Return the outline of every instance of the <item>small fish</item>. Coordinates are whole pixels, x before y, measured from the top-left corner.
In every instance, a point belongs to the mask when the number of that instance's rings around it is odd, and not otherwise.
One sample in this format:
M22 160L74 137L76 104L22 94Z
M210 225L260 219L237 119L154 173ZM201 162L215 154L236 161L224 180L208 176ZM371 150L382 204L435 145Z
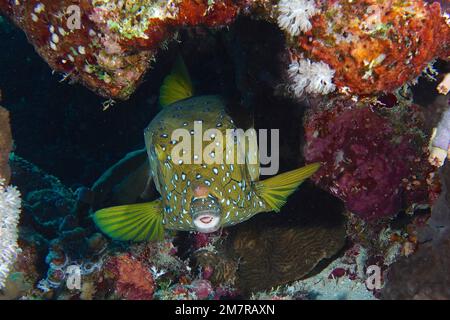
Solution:
M302 182L316 172L320 165L316 163L265 180L259 181L259 165L249 161L239 164L235 161L227 161L227 151L224 147L221 162L206 161L195 163L200 155L192 154L190 163L174 162L171 156L173 151L181 141L172 140L172 132L177 129L187 129L194 139L195 123L201 123L203 132L210 128L218 129L225 137L228 130L236 128L231 118L225 111L225 101L219 96L204 96L194 97L190 78L183 62L180 58L173 71L164 81L160 94L160 103L164 108L151 122L145 131L145 140L150 166L151 176L162 198L152 202L108 208L97 211L93 217L98 227L113 239L127 241L141 241L162 240L165 229L211 233L223 227L231 226L249 219L258 213L264 212L279 211L286 202L288 196L293 193ZM204 149L213 142L215 137L211 136L209 142L202 141ZM238 154L239 143L234 143L234 157Z

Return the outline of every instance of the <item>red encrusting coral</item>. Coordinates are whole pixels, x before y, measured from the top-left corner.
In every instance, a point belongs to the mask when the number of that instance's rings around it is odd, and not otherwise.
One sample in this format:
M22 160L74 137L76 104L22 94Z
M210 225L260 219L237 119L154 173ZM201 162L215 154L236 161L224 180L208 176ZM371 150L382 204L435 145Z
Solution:
M408 208L417 204L425 204L430 201L429 194L434 196L435 184L428 180L433 169L426 160L426 143L421 134L416 130L420 112L414 108L397 107L398 110L386 109L377 111L364 104L343 100L334 100L330 108L310 113L305 122L306 139L305 156L307 162L322 162L322 168L312 177L314 181L344 201L348 209L366 220L371 220L395 215L399 210Z
M117 295L121 298L129 300L149 300L153 298L153 294L155 290L155 285L153 277L150 271L138 260L127 254L124 254L112 257L106 262L104 270L108 278L112 278L114 282L114 288Z
M38 52L55 71L65 73L68 78L82 83L99 94L108 98L127 99L135 90L148 70L157 50L173 37L178 28L186 26L196 26L219 27L231 23L237 16L241 8L249 5L247 1L218 1L214 2L193 0L173 1L148 1L144 0L114 1L33 0L16 2L0 0L0 11L11 17L19 27L23 29ZM80 22L77 28L73 28L77 12L68 9L74 5L79 7Z
M428 4L421 0L417 1L391 1L363 0L361 1L318 1L321 13L312 18L312 29L299 37L298 42L301 48L314 60L326 62L335 72L334 83L342 90L348 90L359 95L374 94L394 90L419 76L429 63L438 57L447 58L450 54L450 29L442 15L439 3Z
M233 1L229 0L221 1L213 1L213 5L209 5L207 1L186 0L188 1L182 1L179 5L179 14L176 20L176 24L189 26L204 25L211 27L226 25L234 21L240 9L245 2L243 1Z

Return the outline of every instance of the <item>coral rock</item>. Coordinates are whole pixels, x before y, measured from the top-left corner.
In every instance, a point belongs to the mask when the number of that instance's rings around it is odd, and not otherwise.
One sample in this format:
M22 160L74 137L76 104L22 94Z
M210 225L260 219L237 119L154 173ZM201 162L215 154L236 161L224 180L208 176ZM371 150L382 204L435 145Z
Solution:
M450 53L450 28L443 17L439 3L427 4L423 1L389 1L366 0L362 1L318 1L321 13L312 18L312 29L299 37L300 47L308 53L312 59L325 62L335 71L334 83L341 89L348 88L354 93L359 95L372 94L393 90L418 77L427 66L434 59L438 57L446 58Z
M389 272L386 286L382 291L382 297L385 299L416 299L420 300L427 299L433 299L446 300L450 299L450 276L448 270L448 266L450 262L450 234L447 233L446 238L438 243L428 243L423 245L416 253L409 257L404 257L394 264Z
M38 52L48 63L53 70L64 73L72 80L80 82L103 96L116 99L126 99L133 93L148 69L158 49L174 37L177 28L201 25L216 27L228 24L233 21L242 6L248 6L245 1L201 1L193 0L171 1L135 0L120 1L116 0L84 1L62 0L34 0L15 2L0 0L0 10L12 18L19 27L23 29Z

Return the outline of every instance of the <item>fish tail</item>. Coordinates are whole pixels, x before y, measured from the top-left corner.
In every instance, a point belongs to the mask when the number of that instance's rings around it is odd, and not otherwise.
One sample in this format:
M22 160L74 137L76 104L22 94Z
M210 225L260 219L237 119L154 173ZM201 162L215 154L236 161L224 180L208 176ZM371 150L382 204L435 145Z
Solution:
M162 240L164 236L164 230L162 221L163 217L162 212L162 203L160 199L153 202L120 206L102 209L94 213L93 218L97 226L106 234L115 240L128 241L151 241Z
M193 96L193 86L186 66L181 56L179 56L173 68L171 73L164 79L163 84L160 89L160 95L159 99L160 105L164 107L176 102Z
M298 169L284 173L268 179L260 181L256 183L256 190L259 195L268 205L274 212L279 212L286 202L288 197L297 189L302 182L314 174L320 167L320 163L314 163Z

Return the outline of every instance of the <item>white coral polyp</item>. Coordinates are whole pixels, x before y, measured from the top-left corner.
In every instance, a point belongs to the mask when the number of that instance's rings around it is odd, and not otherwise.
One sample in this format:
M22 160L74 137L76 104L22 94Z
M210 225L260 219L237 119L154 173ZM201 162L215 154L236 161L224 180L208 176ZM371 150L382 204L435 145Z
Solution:
M0 179L0 289L2 289L9 273L11 266L14 262L19 251L20 250L17 243L18 235L18 226L21 207L21 203L20 192L14 187L4 185L4 180Z
M333 82L335 71L329 67L325 62L312 62L307 59L301 59L300 61L295 61L289 66L288 73L292 83L290 88L296 97L302 97L305 93L315 95L320 94L325 95L335 91L336 87Z
M315 0L280 0L278 7L279 15L277 20L278 24L281 29L286 31L292 36L296 36L303 32L309 31L312 27L310 20L310 18L319 13L319 11L315 4Z

